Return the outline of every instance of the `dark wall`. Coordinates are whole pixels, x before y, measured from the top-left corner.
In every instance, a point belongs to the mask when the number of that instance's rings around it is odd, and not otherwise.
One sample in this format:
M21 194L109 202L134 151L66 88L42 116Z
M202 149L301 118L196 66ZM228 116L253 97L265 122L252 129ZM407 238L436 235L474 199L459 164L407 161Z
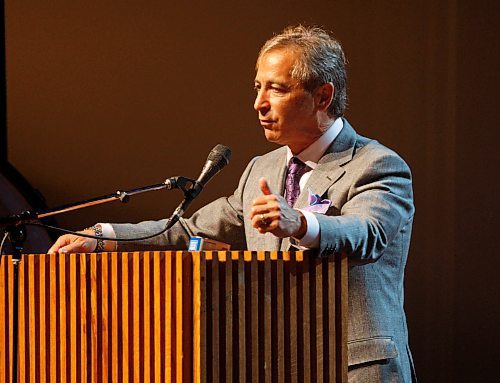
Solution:
M497 370L500 360L497 350L500 343L500 332L498 328L500 317L499 239L497 221L499 216L498 181L499 146L498 123L498 92L500 81L498 44L500 5L497 1L488 6L482 3L464 2L457 7L457 50L456 125L455 230L455 272L453 316L455 377L456 381L475 381L479 382L496 381Z
M349 107L346 118L364 135L374 137L401 154L413 169L417 213L406 281L406 305L416 366L422 382L456 382L487 381L495 364L487 351L496 349L495 324L499 318L497 299L500 281L495 275L497 241L493 219L498 216L495 201L495 124L497 76L494 39L498 10L476 2L473 6L462 1L380 2L345 1L277 2L186 2L173 5L163 1L134 2L60 1L48 2L6 2L8 105L8 158L45 197L50 207L84 198L159 182L171 175L197 176L209 150L219 142L233 148L233 161L205 190L194 208L233 190L248 159L275 147L265 141L252 108L254 64L260 44L287 25L302 22L317 24L333 30L343 45L349 61ZM133 221L168 216L182 196L175 192L158 192L135 198L124 207L117 203L59 217L59 224L78 229L98 221Z

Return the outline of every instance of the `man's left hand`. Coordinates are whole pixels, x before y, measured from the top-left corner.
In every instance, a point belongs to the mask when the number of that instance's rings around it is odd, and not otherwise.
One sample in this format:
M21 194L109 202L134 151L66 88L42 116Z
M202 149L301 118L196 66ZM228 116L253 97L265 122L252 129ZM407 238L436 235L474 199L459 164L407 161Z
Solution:
M279 238L292 237L299 239L303 237L307 230L307 223L305 218L301 212L290 207L282 196L273 194L265 178L259 179L259 187L264 195L254 199L250 213L250 217L252 221L252 226L258 230L262 234L269 232Z

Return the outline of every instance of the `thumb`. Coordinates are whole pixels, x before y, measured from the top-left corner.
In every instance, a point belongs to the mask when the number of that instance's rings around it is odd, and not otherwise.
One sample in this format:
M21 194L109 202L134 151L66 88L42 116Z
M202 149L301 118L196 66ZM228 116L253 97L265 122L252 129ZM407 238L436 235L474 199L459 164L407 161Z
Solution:
M267 181L264 177L263 177L259 179L259 187L263 194L266 195L271 195L272 193Z

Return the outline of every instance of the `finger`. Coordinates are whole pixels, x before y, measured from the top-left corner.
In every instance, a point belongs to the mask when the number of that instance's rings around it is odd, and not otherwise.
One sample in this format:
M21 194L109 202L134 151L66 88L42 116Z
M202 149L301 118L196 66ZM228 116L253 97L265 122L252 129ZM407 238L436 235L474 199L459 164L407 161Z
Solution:
M253 207L250 210L250 217L251 219L256 216L260 216L261 214L265 214L267 218L275 217L279 216L281 210L279 204L275 202L277 201L272 200L270 201L269 201L265 204L251 206Z
M58 251L59 247L57 246L57 242L55 243L48 249L47 254L57 253L56 252Z
M278 212L267 212L266 213L262 213L256 214L251 220L253 228L259 229L260 233L271 231L275 229L278 225L280 217Z
M257 216L257 217L268 212L268 210L267 205L263 204L261 205L255 205L251 208L250 213L250 218L252 219Z
M259 217L258 216L254 216L254 218L253 216L251 220L252 224L252 227L256 228L257 230L260 226L260 221L261 221Z
M96 246L96 240L92 239L86 239L84 240L76 241L68 244L59 249L60 254L61 253L73 253L90 252L94 251L94 250Z
M279 197L273 194L269 195L263 195L257 198L252 201L252 207L250 210L250 215L252 218L254 214L263 213L279 208Z
M262 195L259 197L255 198L252 202L252 206L255 207L261 207L264 205L266 205L272 201L273 201L276 199L274 195Z
M259 187L263 194L265 195L269 195L273 194L268 184L267 180L263 177L259 179Z
M268 217L260 213L258 214L257 214L251 219L252 223L252 226L257 229L265 228L263 229L265 229L270 221Z
M69 235L62 235L64 236L60 236L47 252L49 254L53 253L57 253L60 249L62 247L69 243L68 236Z

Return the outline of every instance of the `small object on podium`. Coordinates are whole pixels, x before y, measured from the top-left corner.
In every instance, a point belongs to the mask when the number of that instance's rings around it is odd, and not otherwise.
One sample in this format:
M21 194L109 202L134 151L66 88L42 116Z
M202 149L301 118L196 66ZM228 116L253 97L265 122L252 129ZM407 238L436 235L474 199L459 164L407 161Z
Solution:
M230 245L228 244L211 239L197 236L191 236L189 243L188 251L202 251L213 250L217 251L230 250Z

